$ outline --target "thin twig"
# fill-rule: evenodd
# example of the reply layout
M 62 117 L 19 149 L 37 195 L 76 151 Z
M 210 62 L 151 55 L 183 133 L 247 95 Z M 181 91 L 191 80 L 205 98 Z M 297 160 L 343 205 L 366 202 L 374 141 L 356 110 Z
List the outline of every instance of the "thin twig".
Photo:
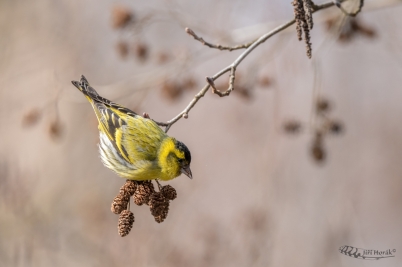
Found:
M 198 36 L 193 30 L 189 28 L 185 28 L 186 33 L 187 33 L 193 37 L 196 40 L 202 43 L 202 44 L 211 48 L 215 48 L 215 49 L 232 51 L 234 50 L 245 49 L 252 45 L 257 39 L 245 44 L 242 44 L 234 46 L 223 46 L 219 44 L 213 44 L 206 41 L 201 37 Z
M 227 90 L 223 92 L 222 92 L 216 88 L 214 83 L 214 79 L 210 78 L 211 77 L 206 77 L 206 79 L 208 83 L 212 88 L 212 93 L 216 94 L 221 97 L 229 96 L 231 92 L 232 91 L 234 90 L 234 86 L 235 74 L 236 67 L 232 66 L 230 70 L 229 81 L 229 86 Z
M 158 180 L 159 179 L 155 179 L 156 182 L 158 186 L 159 191 L 163 190 L 162 189 L 162 187 Z
M 282 31 L 295 23 L 294 18 L 288 22 L 261 36 L 248 47 L 233 63 L 228 66 L 224 68 L 213 76 L 207 78 L 207 83 L 194 97 L 187 106 L 186 108 L 173 118 L 165 123 L 156 122 L 158 125 L 165 126 L 165 132 L 168 132 L 171 126 L 182 118 L 188 118 L 188 114 L 190 111 L 196 104 L 206 93 L 217 78 L 230 71 L 232 75 L 230 76 L 229 87 L 226 91 L 222 93 L 215 88 L 213 90 L 214 93 L 224 97 L 226 93 L 228 96 L 234 87 L 233 85 L 235 77 L 235 71 L 238 65 L 257 47 L 271 37 L 276 34 Z M 314 5 L 313 10 L 314 13 L 320 10 L 328 8 L 333 6 L 336 4 L 333 2 L 329 2 L 319 5 Z M 223 95 L 221 95 L 216 92 L 219 92 Z
M 333 0 L 335 5 L 346 15 L 349 16 L 354 17 L 361 12 L 362 8 L 364 4 L 364 0 L 359 0 L 359 6 L 356 11 L 352 12 L 348 12 L 347 10 L 343 8 L 341 4 L 344 1 L 338 0 Z

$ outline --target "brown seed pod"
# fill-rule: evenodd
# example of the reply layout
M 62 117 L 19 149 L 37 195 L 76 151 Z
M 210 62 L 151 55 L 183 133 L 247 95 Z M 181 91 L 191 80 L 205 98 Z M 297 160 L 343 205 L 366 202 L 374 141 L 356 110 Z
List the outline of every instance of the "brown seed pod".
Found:
M 248 100 L 252 99 L 253 95 L 251 91 L 248 87 L 241 85 L 239 85 L 235 88 L 234 93 L 243 99 Z
M 260 77 L 259 81 L 259 85 L 262 87 L 269 87 L 272 83 L 272 79 L 266 75 L 263 75 L 265 76 Z
M 328 18 L 325 22 L 325 26 L 327 31 L 329 31 L 333 29 L 336 25 L 337 23 L 337 19 L 335 18 Z
M 163 64 L 167 62 L 168 60 L 169 62 L 170 57 L 168 53 L 166 52 L 159 52 L 157 55 L 157 61 L 159 64 Z
M 335 134 L 339 134 L 342 133 L 344 128 L 342 123 L 338 121 L 332 121 L 330 122 L 330 126 L 329 128 L 331 133 Z
M 324 161 L 326 157 L 326 153 L 323 144 L 323 136 L 321 132 L 317 132 L 311 148 L 311 155 L 316 162 L 322 162 Z
M 318 99 L 316 103 L 316 108 L 318 112 L 326 112 L 330 111 L 331 107 L 331 104 L 329 100 L 325 99 Z
M 177 193 L 175 189 L 174 187 L 173 189 L 173 187 L 169 185 L 166 185 L 162 187 L 161 192 L 164 197 L 169 200 L 173 200 L 177 198 Z
M 294 120 L 290 120 L 286 122 L 285 122 L 283 126 L 283 128 L 286 133 L 295 134 L 300 132 L 301 128 L 301 123 L 298 121 Z
M 293 0 L 292 4 L 294 8 L 294 13 L 296 24 L 296 29 L 299 42 L 300 41 L 302 40 L 302 28 L 304 17 L 304 11 L 303 4 L 301 0 Z
M 162 85 L 162 95 L 170 100 L 175 100 L 179 98 L 182 94 L 184 90 L 182 86 L 176 82 L 165 80 Z
M 116 214 L 120 214 L 123 210 L 127 209 L 127 206 L 129 202 L 129 197 L 126 196 L 119 193 L 114 199 L 111 205 L 111 211 Z
M 377 33 L 376 33 L 375 29 L 371 28 L 368 26 L 364 25 L 360 23 L 359 22 L 357 28 L 361 35 L 365 36 L 369 38 L 373 38 L 376 37 Z
M 135 45 L 134 43 L 133 50 L 135 55 L 139 60 L 144 61 L 148 58 L 149 50 L 149 46 L 143 43 L 136 43 Z
M 158 216 L 154 216 L 154 218 L 157 223 L 161 223 L 165 220 L 167 216 L 167 212 L 163 214 Z
M 160 192 L 156 192 L 151 195 L 148 205 L 150 206 L 150 209 L 151 213 L 154 217 L 156 222 L 160 223 L 164 221 L 166 218 L 168 213 L 169 207 L 169 200 L 165 198 L 163 194 Z
M 25 127 L 29 127 L 34 125 L 40 120 L 41 116 L 42 115 L 40 110 L 36 108 L 33 109 L 29 111 L 25 114 L 24 115 L 22 119 L 22 125 Z
M 127 57 L 129 50 L 129 48 L 127 42 L 123 41 L 121 41 L 117 43 L 116 48 L 117 51 L 121 58 L 125 59 Z
M 59 120 L 54 120 L 50 122 L 48 126 L 48 132 L 50 136 L 53 140 L 59 139 L 62 136 L 63 132 L 63 128 Z
M 127 210 L 125 210 L 121 212 L 118 223 L 118 232 L 121 237 L 128 235 L 132 228 L 133 224 L 135 220 L 134 215 L 131 211 Z
M 312 45 L 311 40 L 310 31 L 307 24 L 305 23 L 303 23 L 303 29 L 305 36 L 306 51 L 308 58 L 311 58 L 312 56 Z
M 314 160 L 318 162 L 322 162 L 324 161 L 326 157 L 326 153 L 323 147 L 319 145 L 313 145 L 311 152 Z
M 310 41 L 311 37 L 310 36 L 310 31 L 313 26 L 313 19 L 312 15 L 313 9 L 312 0 L 295 0 L 291 3 L 294 7 L 294 14 L 296 23 L 296 27 L 297 35 L 300 42 L 303 39 L 302 34 L 304 31 L 304 38 L 306 45 L 306 52 L 308 57 L 311 58 L 312 54 L 312 45 Z
M 115 6 L 112 11 L 112 26 L 117 29 L 118 28 L 123 28 L 133 21 L 133 13 L 128 9 L 124 7 L 120 6 Z
M 144 204 L 147 204 L 152 193 L 156 192 L 155 191 L 154 187 L 151 181 L 138 181 L 137 183 L 137 187 L 133 196 L 134 202 L 136 205 L 140 206 Z
M 303 0 L 303 5 L 305 13 L 305 18 L 309 29 L 311 30 L 313 27 L 313 19 L 312 15 L 313 11 L 313 4 L 311 0 Z
M 136 190 L 137 186 L 137 185 L 136 181 L 132 180 L 126 180 L 126 182 L 120 189 L 120 194 L 125 195 L 123 196 L 129 197 L 133 196 Z
M 376 36 L 376 32 L 374 29 L 367 26 L 363 24 L 356 18 L 348 18 L 346 22 L 341 29 L 341 31 L 339 37 L 339 41 L 341 42 L 345 42 L 350 41 L 359 35 L 365 36 L 369 38 L 373 38 Z
M 196 80 L 192 77 L 186 77 L 188 78 L 184 78 L 181 83 L 183 88 L 183 89 L 190 90 L 191 90 L 197 87 L 197 83 Z

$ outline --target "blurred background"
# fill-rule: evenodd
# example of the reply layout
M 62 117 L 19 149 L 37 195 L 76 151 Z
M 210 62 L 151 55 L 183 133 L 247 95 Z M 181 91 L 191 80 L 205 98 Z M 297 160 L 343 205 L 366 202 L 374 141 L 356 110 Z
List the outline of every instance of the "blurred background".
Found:
M 251 53 L 238 67 L 234 93 L 223 99 L 208 92 L 185 118 L 174 125 L 168 133 L 183 142 L 191 149 L 193 180 L 182 176 L 168 183 L 177 189 L 178 198 L 171 203 L 168 218 L 161 225 L 155 222 L 147 206 L 130 206 L 137 219 L 129 235 L 121 239 L 117 231 L 118 216 L 110 212 L 110 204 L 124 181 L 101 164 L 97 150 L 98 135 L 96 118 L 89 104 L 71 83 L 83 74 L 100 94 L 141 114 L 146 111 L 156 121 L 167 121 L 181 112 L 205 83 L 205 76 L 212 76 L 235 60 L 243 51 L 221 51 L 208 48 L 185 33 L 184 28 L 189 27 L 206 40 L 215 43 L 234 45 L 248 42 L 293 18 L 293 8 L 290 1 L 209 1 L 158 0 L 142 1 L 1 0 L 0 5 L 0 214 L 0 266 L 340 266 L 400 266 L 402 262 L 402 164 L 402 89 L 402 2 L 397 0 L 366 1 L 363 11 L 353 20 L 346 17 L 335 7 L 315 13 L 312 34 L 313 58 L 307 59 L 304 42 L 297 41 L 295 25 L 268 40 Z M 356 259 L 340 254 L 338 248 L 345 245 L 368 249 L 396 249 L 396 257 L 375 261 Z M 224 90 L 228 82 L 227 73 L 215 83 Z

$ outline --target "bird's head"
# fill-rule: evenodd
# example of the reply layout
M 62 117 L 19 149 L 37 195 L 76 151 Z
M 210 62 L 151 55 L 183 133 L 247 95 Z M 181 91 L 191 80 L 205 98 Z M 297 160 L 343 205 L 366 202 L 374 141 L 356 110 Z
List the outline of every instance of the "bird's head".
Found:
M 179 141 L 176 141 L 175 144 L 175 148 L 181 153 L 176 153 L 177 161 L 180 167 L 180 172 L 184 174 L 190 178 L 191 180 L 192 178 L 192 173 L 190 168 L 191 158 L 191 154 L 189 150 L 186 145 Z
M 162 143 L 159 150 L 158 155 L 158 163 L 161 169 L 161 180 L 170 180 L 180 175 L 180 174 L 184 174 L 192 180 L 192 173 L 190 167 L 191 159 L 191 155 L 189 150 L 186 145 L 172 137 L 167 137 Z

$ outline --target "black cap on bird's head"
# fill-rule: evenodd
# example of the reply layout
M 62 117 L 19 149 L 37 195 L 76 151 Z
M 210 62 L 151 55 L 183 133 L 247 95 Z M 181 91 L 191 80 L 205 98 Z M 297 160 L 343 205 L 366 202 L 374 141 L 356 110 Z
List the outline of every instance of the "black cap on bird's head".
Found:
M 175 147 L 180 151 L 184 153 L 184 159 L 179 159 L 178 158 L 181 169 L 181 173 L 185 174 L 187 176 L 191 179 L 192 179 L 192 173 L 190 168 L 191 158 L 191 154 L 189 150 L 186 145 L 181 142 L 176 140 Z

